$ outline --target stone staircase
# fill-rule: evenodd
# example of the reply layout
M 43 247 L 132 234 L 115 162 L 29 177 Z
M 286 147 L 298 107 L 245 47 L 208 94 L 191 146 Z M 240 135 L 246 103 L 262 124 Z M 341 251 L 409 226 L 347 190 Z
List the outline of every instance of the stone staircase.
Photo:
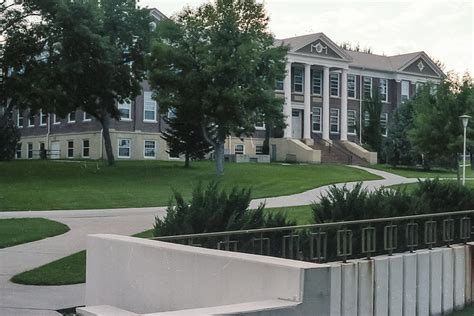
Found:
M 369 165 L 367 161 L 355 155 L 348 150 L 336 140 L 329 142 L 322 139 L 315 139 L 315 144 L 311 147 L 321 151 L 321 163 L 335 163 L 353 165 L 361 165 L 365 166 Z

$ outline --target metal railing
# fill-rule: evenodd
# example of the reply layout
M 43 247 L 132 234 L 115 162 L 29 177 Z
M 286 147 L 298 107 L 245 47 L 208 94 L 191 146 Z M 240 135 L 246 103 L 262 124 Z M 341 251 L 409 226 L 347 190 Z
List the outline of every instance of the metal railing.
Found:
M 474 210 L 462 211 L 371 219 L 292 226 L 245 230 L 158 237 L 152 238 L 155 240 L 178 243 L 186 245 L 280 257 L 321 263 L 331 261 L 341 261 L 345 262 L 349 259 L 364 258 L 370 259 L 372 256 L 384 254 L 391 255 L 396 252 L 414 251 L 418 249 L 427 249 L 461 243 L 466 243 L 472 240 L 472 231 L 471 219 L 474 214 Z
M 316 135 L 315 140 L 322 146 L 328 147 L 327 148 L 330 155 L 332 151 L 334 151 L 341 155 L 346 159 L 347 163 L 347 164 L 352 165 L 353 161 L 353 155 L 349 153 L 345 150 L 341 149 L 335 142 L 331 142 L 322 138 L 320 135 Z

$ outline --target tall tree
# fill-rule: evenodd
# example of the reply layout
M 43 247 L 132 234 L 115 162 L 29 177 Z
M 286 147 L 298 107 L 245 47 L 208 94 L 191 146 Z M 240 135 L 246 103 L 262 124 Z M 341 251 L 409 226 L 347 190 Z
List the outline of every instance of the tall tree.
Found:
M 463 128 L 460 121 L 459 116 L 465 114 L 474 115 L 474 88 L 472 80 L 469 76 L 465 76 L 461 82 L 450 76 L 447 78 L 434 89 L 431 85 L 425 85 L 418 91 L 416 96 L 413 101 L 415 112 L 415 117 L 413 127 L 408 134 L 411 142 L 416 150 L 423 154 L 425 161 L 455 168 L 457 167 L 457 154 L 462 152 L 463 138 Z M 473 129 L 468 127 L 468 140 L 474 136 Z
M 17 60 L 15 75 L 17 80 L 8 80 L 13 84 L 27 88 L 29 82 L 31 91 L 21 94 L 21 99 L 14 103 L 20 109 L 29 108 L 34 112 L 40 109 L 63 116 L 69 112 L 79 108 L 95 117 L 102 124 L 105 148 L 109 165 L 115 162 L 109 133 L 110 119 L 119 117 L 117 102 L 132 98 L 139 94 L 141 89 L 140 84 L 145 76 L 145 58 L 151 35 L 149 10 L 136 8 L 135 1 L 126 0 L 80 1 L 50 0 L 26 1 L 24 6 L 28 6 L 30 2 L 35 4 L 41 18 L 38 24 L 27 20 L 21 31 L 6 29 L 5 55 L 12 56 L 29 52 L 23 61 Z M 20 45 L 22 37 L 34 48 L 32 53 Z M 16 94 L 5 99 L 14 100 Z M 7 71 L 11 73 L 12 66 L 7 66 Z
M 165 108 L 173 107 L 194 113 L 200 122 L 204 137 L 213 146 L 216 160 L 216 173 L 221 176 L 224 171 L 224 143 L 229 135 L 250 135 L 253 131 L 260 114 L 269 120 L 273 116 L 278 123 L 282 121 L 282 100 L 275 97 L 274 86 L 277 79 L 283 79 L 287 47 L 273 47 L 274 39 L 268 30 L 268 20 L 263 5 L 253 0 L 217 0 L 212 3 L 207 3 L 195 9 L 187 8 L 171 21 L 159 25 L 159 38 L 152 52 L 151 64 L 152 72 L 150 78 L 161 106 Z M 212 135 L 206 132 L 209 126 L 214 127 Z
M 373 151 L 380 152 L 382 145 L 382 134 L 380 118 L 382 109 L 382 103 L 379 88 L 377 85 L 375 85 L 372 92 L 372 96 L 366 97 L 363 101 L 363 116 L 364 114 L 362 133 L 362 138 L 365 144 L 367 144 Z

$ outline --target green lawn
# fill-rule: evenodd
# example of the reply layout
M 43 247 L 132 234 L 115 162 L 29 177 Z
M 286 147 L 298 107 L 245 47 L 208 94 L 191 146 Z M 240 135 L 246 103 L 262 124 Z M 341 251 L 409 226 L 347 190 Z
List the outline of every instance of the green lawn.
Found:
M 119 161 L 115 167 L 108 167 L 102 162 L 63 162 L 39 161 L 24 161 L 0 162 L 0 211 L 48 210 L 61 209 L 88 209 L 134 207 L 163 206 L 167 204 L 172 193 L 173 188 L 183 193 L 185 197 L 189 197 L 193 186 L 200 181 L 206 182 L 215 179 L 214 164 L 209 161 L 195 162 L 190 169 L 185 169 L 182 162 L 145 161 Z M 364 171 L 340 165 L 293 165 L 271 164 L 244 164 L 226 163 L 225 174 L 220 180 L 224 186 L 229 187 L 233 185 L 248 186 L 253 187 L 253 198 L 268 197 L 297 193 L 323 185 L 351 181 L 377 179 L 379 178 Z
M 410 178 L 437 178 L 435 177 L 444 178 L 457 178 L 455 171 L 451 170 L 444 169 L 438 168 L 434 168 L 428 171 L 423 170 L 421 167 L 407 167 L 401 166 L 393 167 L 388 165 L 378 164 L 380 165 L 371 166 L 371 168 L 382 170 L 402 176 Z M 474 172 L 469 168 L 471 167 L 466 167 L 466 177 L 474 177 Z
M 414 190 L 414 188 L 419 184 L 417 183 L 411 183 L 407 184 L 403 184 L 390 186 L 392 188 L 399 188 L 407 190 L 407 192 L 410 192 Z M 474 189 L 474 181 L 472 180 L 466 180 L 466 186 L 470 188 Z M 452 181 L 450 180 L 442 180 L 445 181 Z M 453 181 L 455 181 L 454 179 Z
M 62 234 L 69 231 L 69 227 L 61 223 L 41 218 L 20 218 L 16 219 L 0 219 L 0 249 L 16 245 L 34 241 Z
M 84 250 L 29 271 L 24 272 L 17 275 L 12 278 L 12 282 L 29 285 L 65 285 L 81 283 L 85 283 L 86 269 L 86 251 Z M 312 223 L 312 212 L 310 206 L 303 206 L 299 207 L 277 208 L 266 209 L 266 212 L 271 212 L 280 211 L 285 213 L 298 224 L 307 224 Z M 143 238 L 152 238 L 152 230 L 148 230 L 133 236 Z
M 464 309 L 465 310 L 454 312 L 451 314 L 449 315 L 454 316 L 473 316 L 474 314 L 474 307 L 469 306 Z

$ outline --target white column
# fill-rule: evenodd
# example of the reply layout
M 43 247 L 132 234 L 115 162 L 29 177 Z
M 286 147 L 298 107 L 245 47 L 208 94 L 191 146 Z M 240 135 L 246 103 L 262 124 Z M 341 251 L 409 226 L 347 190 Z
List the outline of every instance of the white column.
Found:
M 304 129 L 303 138 L 306 143 L 311 142 L 311 118 L 310 120 L 311 109 L 311 65 L 305 63 L 305 69 L 304 92 Z
M 291 109 L 291 63 L 287 61 L 286 68 L 286 75 L 284 81 L 284 91 L 285 101 L 283 110 L 285 118 L 285 122 L 286 126 L 284 130 L 284 138 L 291 138 L 292 134 L 291 117 L 292 112 Z
M 341 132 L 341 140 L 346 142 L 347 138 L 347 99 L 348 95 L 347 90 L 347 69 L 342 69 L 341 84 L 342 85 L 341 92 L 341 128 L 340 126 Z
M 323 76 L 323 115 L 322 119 L 323 123 L 323 139 L 326 140 L 330 140 L 329 134 L 330 122 L 330 113 L 329 106 L 330 90 L 329 69 L 329 67 L 324 67 Z

